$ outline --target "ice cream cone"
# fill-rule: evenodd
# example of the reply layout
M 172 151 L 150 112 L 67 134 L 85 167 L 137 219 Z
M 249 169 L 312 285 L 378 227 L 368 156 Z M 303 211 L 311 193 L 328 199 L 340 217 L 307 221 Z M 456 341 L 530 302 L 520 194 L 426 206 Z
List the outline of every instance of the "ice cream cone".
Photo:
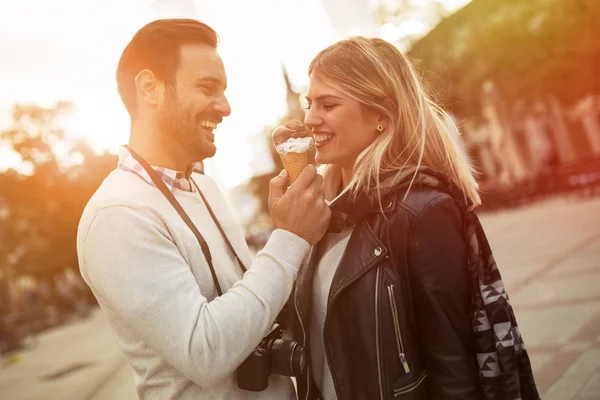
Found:
M 280 155 L 284 168 L 287 171 L 290 184 L 293 183 L 300 174 L 305 167 L 310 163 L 309 151 L 301 153 L 289 153 L 285 155 Z
M 285 168 L 287 172 L 290 184 L 293 183 L 303 170 L 311 161 L 311 151 L 314 146 L 314 138 L 312 133 L 301 121 L 295 120 L 291 120 L 284 126 L 280 126 L 276 128 L 272 135 L 273 142 Z

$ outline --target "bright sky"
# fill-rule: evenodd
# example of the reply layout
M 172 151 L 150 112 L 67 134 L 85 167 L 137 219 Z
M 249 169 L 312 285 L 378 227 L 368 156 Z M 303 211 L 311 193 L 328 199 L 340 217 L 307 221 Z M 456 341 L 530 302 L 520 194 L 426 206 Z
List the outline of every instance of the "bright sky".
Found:
M 224 187 L 232 187 L 249 178 L 252 172 L 249 166 L 252 160 L 248 138 L 262 131 L 266 125 L 272 125 L 286 112 L 285 89 L 281 68 L 284 63 L 297 90 L 303 90 L 308 82 L 306 73 L 309 62 L 318 51 L 349 34 L 373 34 L 373 22 L 367 8 L 374 0 L 154 0 L 4 0 L 0 5 L 0 130 L 8 123 L 10 106 L 16 102 L 50 104 L 58 100 L 71 100 L 77 105 L 77 118 L 68 127 L 70 131 L 86 137 L 95 148 L 116 152 L 119 145 L 127 142 L 129 126 L 128 118 L 117 94 L 114 75 L 120 53 L 135 32 L 146 23 L 158 18 L 171 17 L 193 17 L 211 25 L 221 36 L 220 53 L 224 60 L 229 80 L 228 97 L 232 106 L 232 115 L 224 120 L 216 132 L 218 149 L 216 157 L 207 164 L 207 171 Z M 463 5 L 469 0 L 444 0 L 454 8 Z M 0 165 L 6 163 L 8 155 L 0 151 Z

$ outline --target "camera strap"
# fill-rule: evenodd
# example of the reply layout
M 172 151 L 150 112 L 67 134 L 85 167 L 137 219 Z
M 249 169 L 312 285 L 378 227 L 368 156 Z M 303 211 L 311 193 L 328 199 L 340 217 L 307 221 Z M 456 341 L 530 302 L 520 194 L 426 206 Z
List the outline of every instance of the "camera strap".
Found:
M 207 243 L 190 218 L 173 194 L 151 166 L 140 156 L 128 146 L 126 146 L 130 153 L 149 175 L 154 184 L 168 200 L 175 209 L 186 224 L 190 228 L 197 239 L 206 260 L 209 266 L 211 273 L 218 295 L 221 296 L 223 293 L 214 269 L 211 253 Z M 246 268 L 234 248 L 205 197 L 196 183 L 190 176 L 190 180 L 196 188 L 216 225 L 232 253 L 234 254 L 241 268 L 242 272 L 246 273 Z

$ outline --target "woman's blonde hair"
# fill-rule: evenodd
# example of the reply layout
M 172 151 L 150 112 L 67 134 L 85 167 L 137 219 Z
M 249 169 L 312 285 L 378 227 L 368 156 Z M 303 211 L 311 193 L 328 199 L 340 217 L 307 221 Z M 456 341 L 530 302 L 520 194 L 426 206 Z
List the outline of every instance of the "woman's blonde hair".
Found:
M 451 135 L 458 135 L 458 129 L 447 113 L 429 98 L 411 62 L 393 45 L 381 39 L 375 38 L 354 37 L 336 43 L 320 52 L 310 64 L 309 75 L 315 75 L 334 85 L 339 90 L 371 109 L 381 112 L 388 119 L 388 127 L 357 158 L 352 179 L 348 185 L 355 194 L 362 190 L 379 187 L 381 173 L 396 172 L 400 175 L 406 166 L 428 166 L 449 176 L 476 206 L 481 202 L 473 170 L 461 155 Z

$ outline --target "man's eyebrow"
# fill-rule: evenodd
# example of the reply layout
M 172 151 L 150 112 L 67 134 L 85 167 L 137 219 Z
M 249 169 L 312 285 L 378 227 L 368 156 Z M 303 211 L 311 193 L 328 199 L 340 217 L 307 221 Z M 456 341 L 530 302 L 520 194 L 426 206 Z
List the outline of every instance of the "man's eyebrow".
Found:
M 322 101 L 328 99 L 332 99 L 343 100 L 342 98 L 334 95 L 320 95 L 322 96 L 317 96 L 315 100 L 318 101 Z M 312 101 L 312 99 L 308 96 L 305 97 L 307 101 Z
M 218 78 L 210 77 L 204 77 L 206 78 L 201 78 L 197 79 L 194 81 L 194 85 L 198 86 L 207 83 L 211 83 L 220 86 L 224 86 L 224 89 L 228 88 L 227 87 L 227 83 L 222 80 Z

